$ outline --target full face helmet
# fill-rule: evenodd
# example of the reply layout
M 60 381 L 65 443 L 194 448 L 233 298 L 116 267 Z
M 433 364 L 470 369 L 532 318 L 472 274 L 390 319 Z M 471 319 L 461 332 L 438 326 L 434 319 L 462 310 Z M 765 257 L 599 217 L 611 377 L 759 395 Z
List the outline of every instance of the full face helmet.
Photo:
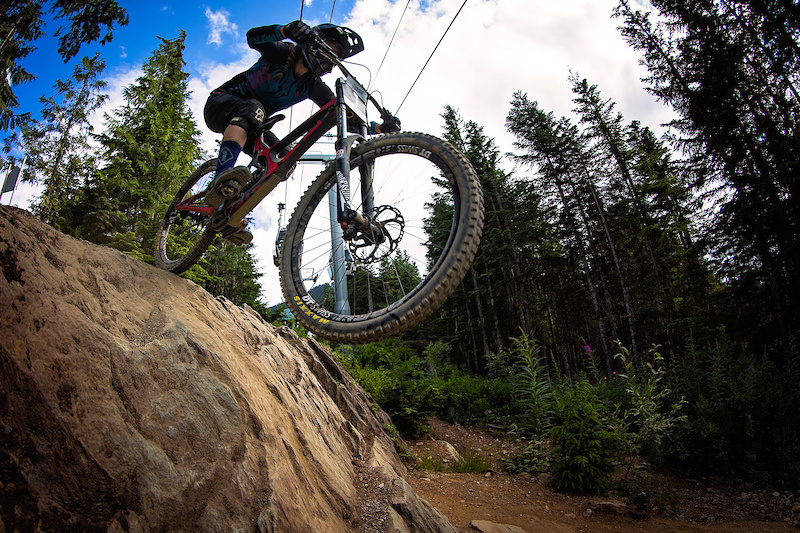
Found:
M 348 28 L 331 24 L 322 24 L 313 28 L 314 32 L 331 47 L 339 59 L 346 59 L 364 50 L 363 41 L 357 33 Z M 314 75 L 319 76 L 332 72 L 333 64 L 311 45 L 306 44 L 301 47 L 303 59 L 306 66 Z

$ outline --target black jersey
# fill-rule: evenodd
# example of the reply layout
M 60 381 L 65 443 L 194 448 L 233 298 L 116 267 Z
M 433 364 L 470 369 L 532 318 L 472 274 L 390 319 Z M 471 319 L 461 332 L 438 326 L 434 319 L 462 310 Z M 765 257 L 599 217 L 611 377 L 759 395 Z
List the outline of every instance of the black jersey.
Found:
M 319 78 L 309 72 L 299 77 L 295 74 L 293 65 L 286 66 L 287 59 L 296 45 L 283 41 L 280 32 L 281 24 L 251 28 L 247 33 L 248 45 L 262 54 L 259 60 L 245 72 L 239 74 L 218 88 L 215 92 L 222 91 L 241 98 L 254 98 L 260 101 L 269 115 L 309 98 L 321 107 L 335 97 L 329 87 Z

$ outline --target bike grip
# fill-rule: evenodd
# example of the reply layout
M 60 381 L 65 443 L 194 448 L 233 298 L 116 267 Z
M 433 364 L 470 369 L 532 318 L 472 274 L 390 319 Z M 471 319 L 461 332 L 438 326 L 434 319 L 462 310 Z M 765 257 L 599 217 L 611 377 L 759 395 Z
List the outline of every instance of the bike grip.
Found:
M 389 115 L 388 117 L 384 117 L 384 122 L 378 126 L 380 132 L 384 133 L 388 133 L 397 132 L 401 130 L 401 124 L 400 120 L 396 117 Z

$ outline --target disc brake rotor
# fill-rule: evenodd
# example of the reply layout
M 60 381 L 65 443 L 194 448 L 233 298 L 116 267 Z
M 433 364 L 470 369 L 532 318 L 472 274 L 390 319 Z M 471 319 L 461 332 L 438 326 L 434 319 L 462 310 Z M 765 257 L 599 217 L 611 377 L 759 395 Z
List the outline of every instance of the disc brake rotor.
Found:
M 363 233 L 349 242 L 350 252 L 357 261 L 363 263 L 374 263 L 379 262 L 393 253 L 397 248 L 404 235 L 405 222 L 399 210 L 391 206 L 386 205 L 375 208 L 371 222 L 379 227 L 382 233 L 383 239 L 378 239 L 373 235 Z

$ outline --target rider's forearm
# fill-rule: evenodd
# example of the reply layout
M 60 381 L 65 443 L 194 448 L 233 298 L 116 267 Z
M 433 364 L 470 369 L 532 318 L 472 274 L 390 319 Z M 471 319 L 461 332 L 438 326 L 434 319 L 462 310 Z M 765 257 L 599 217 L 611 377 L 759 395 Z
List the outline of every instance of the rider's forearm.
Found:
M 282 30 L 283 26 L 281 25 L 267 25 L 269 26 L 264 26 L 252 28 L 247 32 L 247 38 L 248 46 L 257 50 L 259 45 L 283 40 L 285 38 Z

